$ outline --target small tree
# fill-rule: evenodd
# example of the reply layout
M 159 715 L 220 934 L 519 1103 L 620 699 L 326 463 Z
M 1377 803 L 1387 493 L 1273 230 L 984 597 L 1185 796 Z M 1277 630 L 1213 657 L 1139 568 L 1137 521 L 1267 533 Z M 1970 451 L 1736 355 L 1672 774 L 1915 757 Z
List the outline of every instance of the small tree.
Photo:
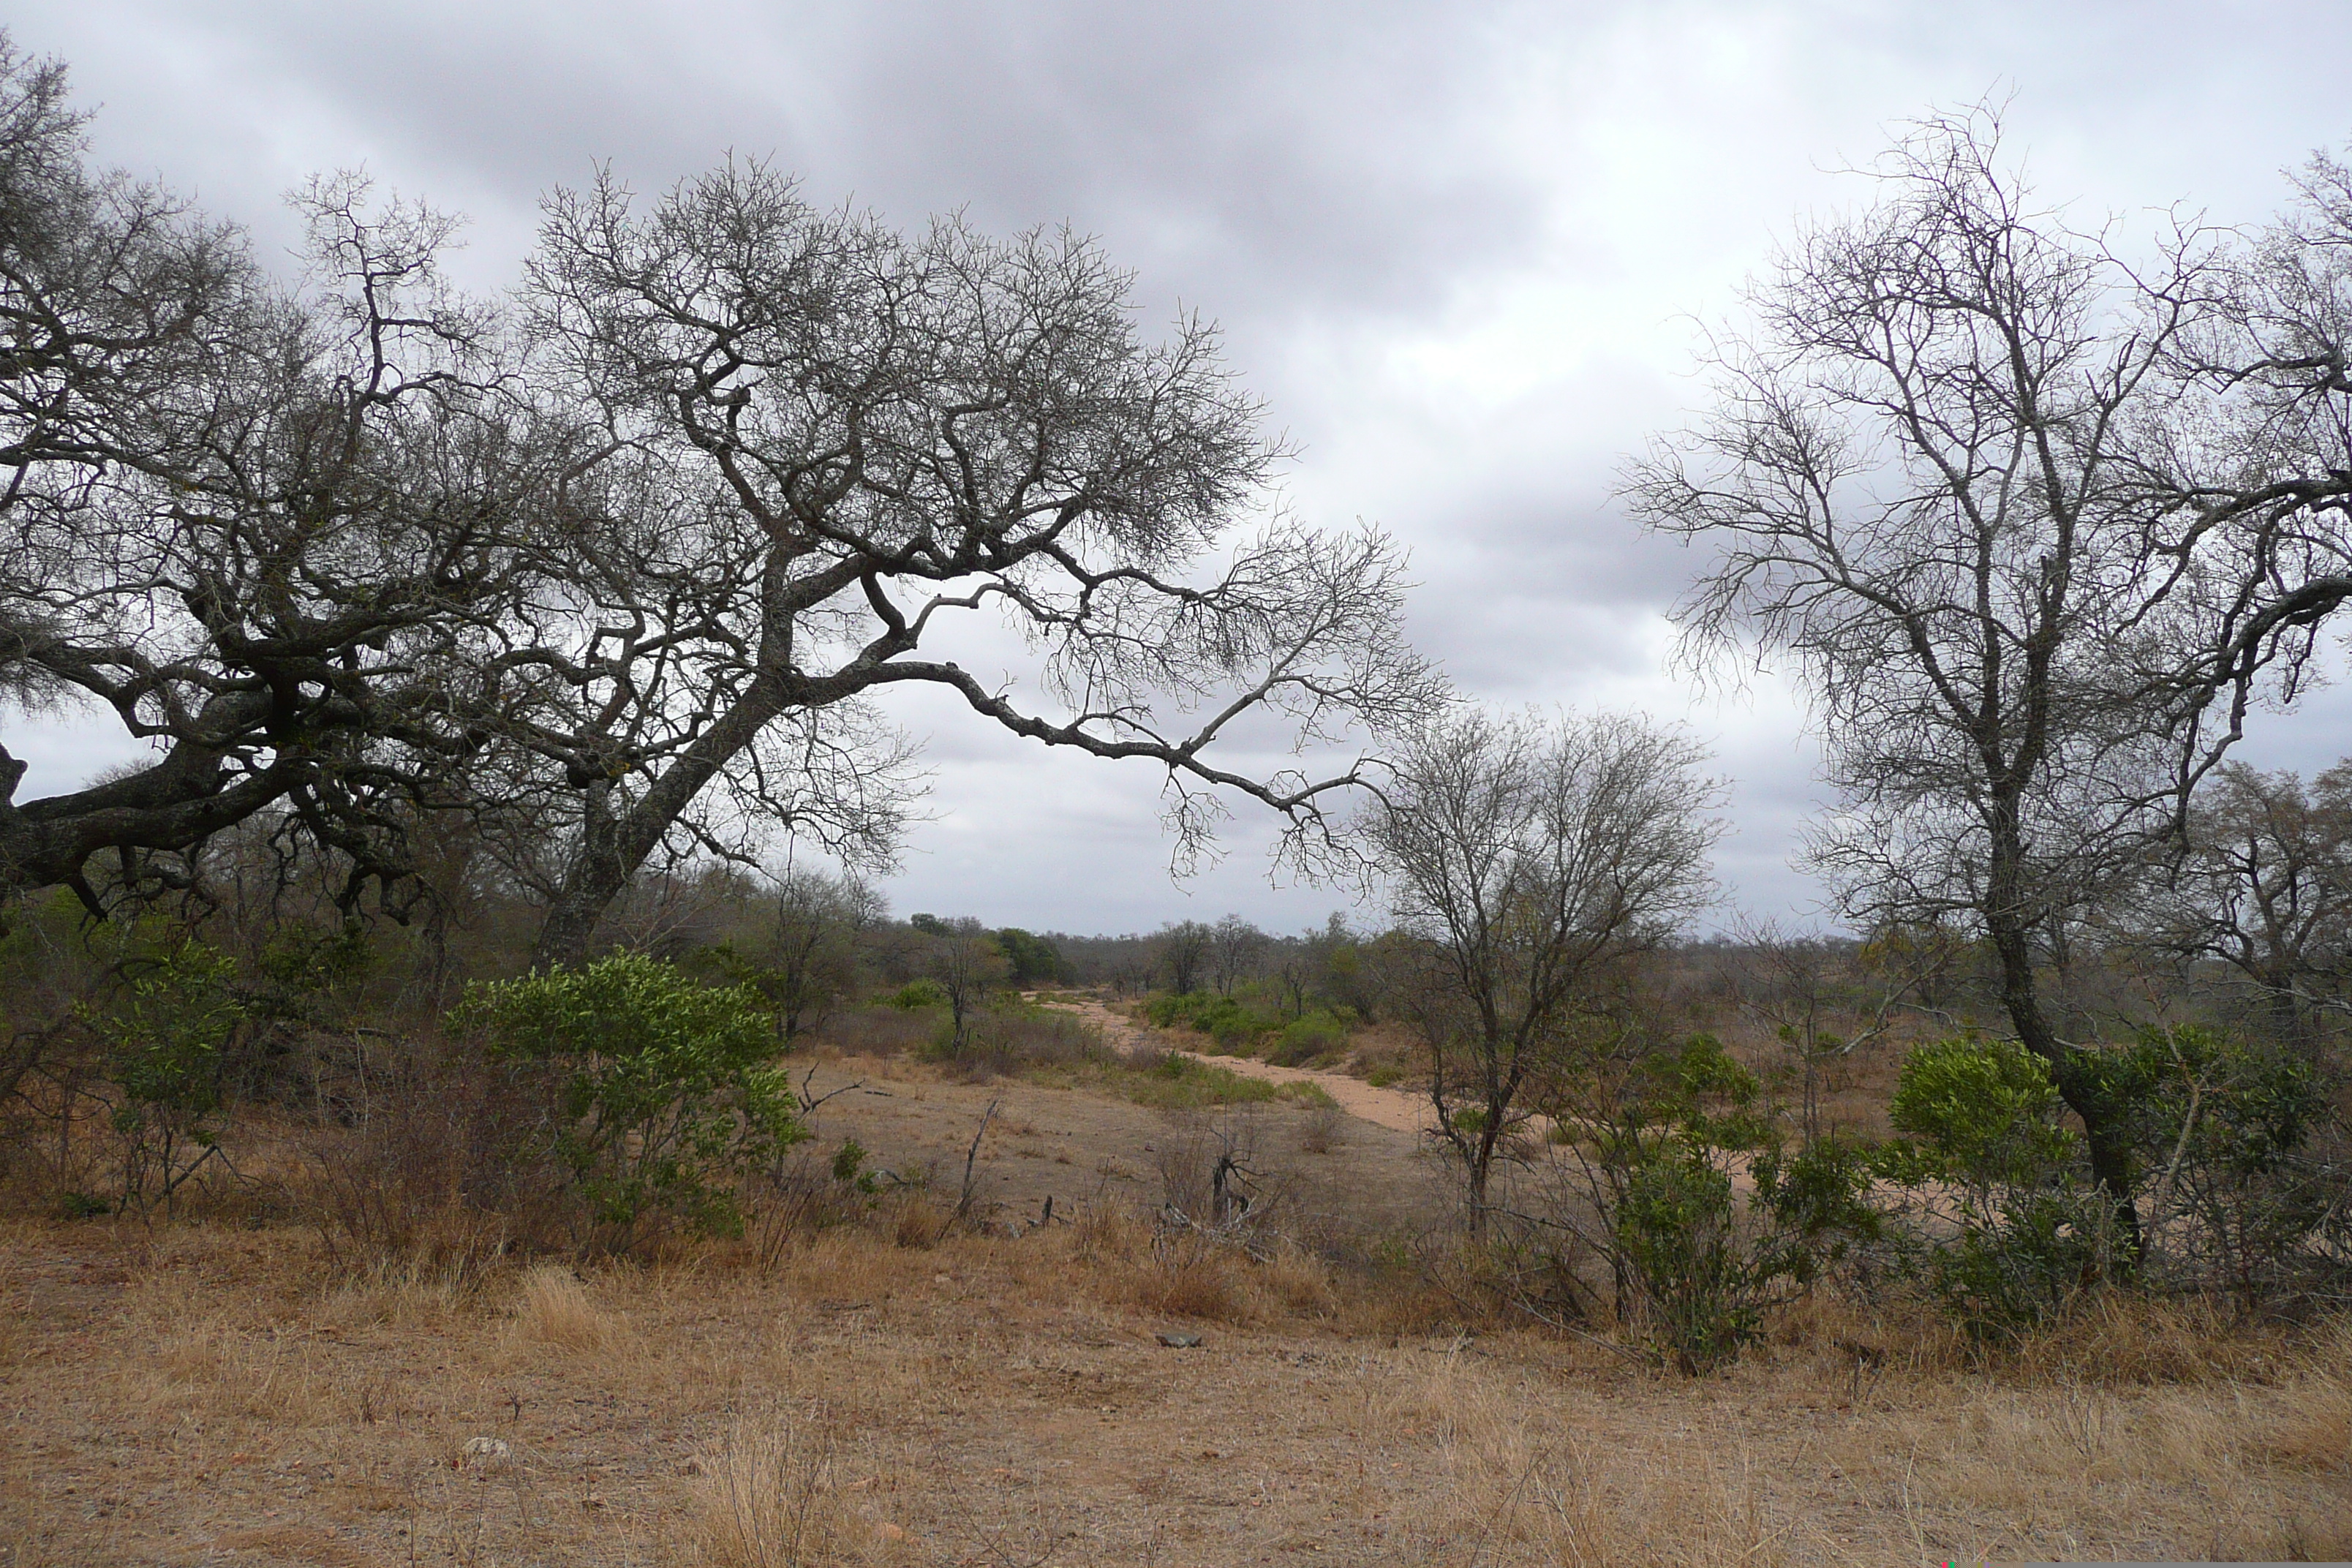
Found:
M 227 954 L 190 938 L 153 959 L 136 964 L 119 1005 L 109 1010 L 84 1008 L 83 1016 L 105 1042 L 115 1100 L 110 1124 L 122 1142 L 123 1173 L 122 1206 L 146 1212 L 156 1200 L 171 1206 L 180 1187 L 220 1152 L 218 1117 L 225 1105 L 230 1047 L 248 1011 L 236 990 L 236 965 Z
M 1464 1164 L 1474 1233 L 1484 1234 L 1490 1175 L 1498 1152 L 1528 1114 L 1522 1097 L 1532 1078 L 1565 1065 L 1575 1056 L 1597 982 L 1611 966 L 1661 942 L 1711 893 L 1706 856 L 1722 827 L 1705 816 L 1719 789 L 1696 773 L 1704 753 L 1683 735 L 1627 715 L 1503 721 L 1473 710 L 1427 727 L 1401 748 L 1391 782 L 1365 819 L 1366 836 L 1391 881 L 1398 923 L 1419 942 L 1410 991 L 1430 1054 L 1438 1132 Z
M 1168 973 L 1171 990 L 1181 995 L 1197 990 L 1208 963 L 1213 930 L 1203 922 L 1189 920 L 1164 925 L 1157 940 L 1160 963 Z
M 1697 1035 L 1681 1044 L 1573 1075 L 1547 1109 L 1582 1135 L 1554 1165 L 1569 1187 L 1549 1223 L 1579 1237 L 1610 1262 L 1619 1320 L 1643 1325 L 1654 1356 L 1689 1375 L 1708 1371 L 1731 1359 L 1761 1332 L 1766 1311 L 1810 1286 L 1821 1270 L 1879 1231 L 1879 1217 L 1867 1201 L 1869 1173 L 1861 1147 L 1826 1139 L 1786 1155 L 1781 1147 L 1780 1108 L 1765 1098 L 1763 1084 L 1710 1036 Z M 1735 1178 L 1743 1166 L 1753 1182 L 1752 1200 L 1741 1204 Z
M 1208 945 L 1210 967 L 1219 995 L 1231 996 L 1236 984 L 1257 976 L 1266 942 L 1265 934 L 1236 913 L 1228 913 L 1212 927 Z
M 805 1138 L 788 1079 L 769 1063 L 774 1048 L 767 1008 L 751 989 L 706 987 L 653 958 L 623 952 L 574 970 L 557 968 L 508 982 L 472 985 L 452 1022 L 486 1034 L 497 1057 L 546 1069 L 552 1096 L 542 1137 L 585 1205 L 602 1247 L 625 1249 L 649 1217 L 670 1216 L 704 1234 L 740 1234 L 743 1218 L 734 1184 L 769 1166 L 782 1150 Z
M 2308 1045 L 2324 1011 L 2342 1005 L 2347 982 L 2352 980 L 2352 762 L 2326 770 L 2309 784 L 2292 773 L 2264 773 L 2236 763 L 2225 766 L 2197 793 L 2177 852 L 2155 871 L 2151 923 L 2158 942 L 2189 959 L 2218 959 L 2257 994 L 2273 1035 L 2283 1043 Z
M 1004 978 L 1010 970 L 1002 950 L 973 918 L 964 916 L 944 923 L 945 934 L 934 937 L 925 955 L 929 976 L 939 984 L 950 1006 L 952 1031 L 950 1049 L 960 1055 L 968 1044 L 971 1019 L 992 986 Z
M 839 879 L 797 869 L 781 878 L 765 924 L 743 941 L 724 942 L 712 952 L 717 964 L 730 981 L 757 989 L 772 1009 L 779 1042 L 788 1042 L 821 1021 L 834 999 L 856 982 L 857 938 L 884 914 L 881 898 L 855 877 Z
M 1889 972 L 1884 958 L 1874 969 L 1863 964 L 1859 943 L 1829 937 L 1791 933 L 1767 921 L 1742 930 L 1733 991 L 1739 1007 L 1765 1025 L 1796 1058 L 1802 1081 L 1799 1114 L 1804 1142 L 1810 1146 L 1821 1134 L 1823 1069 L 1885 1032 L 1893 1008 L 1909 984 L 1908 971 Z

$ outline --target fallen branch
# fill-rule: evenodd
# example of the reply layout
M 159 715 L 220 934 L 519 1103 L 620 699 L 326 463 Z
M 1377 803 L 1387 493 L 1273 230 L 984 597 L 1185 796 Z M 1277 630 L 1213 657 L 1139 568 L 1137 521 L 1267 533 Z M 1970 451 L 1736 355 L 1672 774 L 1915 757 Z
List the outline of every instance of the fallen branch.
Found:
M 1000 1100 L 992 1099 L 986 1110 L 968 1150 L 959 1202 L 949 1221 L 950 1226 L 966 1216 L 976 1193 L 975 1164 L 977 1154 L 987 1128 L 997 1110 Z

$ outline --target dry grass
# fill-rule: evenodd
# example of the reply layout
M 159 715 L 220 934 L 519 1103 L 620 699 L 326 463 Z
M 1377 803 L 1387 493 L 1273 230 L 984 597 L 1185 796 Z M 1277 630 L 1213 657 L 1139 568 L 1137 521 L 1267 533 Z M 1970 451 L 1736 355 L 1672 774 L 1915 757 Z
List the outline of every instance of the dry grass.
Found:
M 694 1561 L 713 1568 L 806 1568 L 840 1562 L 879 1534 L 843 1504 L 834 1469 L 834 1436 L 822 1407 L 803 1415 L 782 1409 L 736 1418 L 713 1447 L 693 1461 L 685 1542 Z
M 1662 1379 L 1581 1342 L 1525 1332 L 1367 1253 L 1343 1268 L 1268 1228 L 1244 1247 L 1156 1223 L 1149 1177 L 1019 1228 L 952 1225 L 942 1195 L 918 1190 L 634 1268 L 446 1267 L 423 1251 L 322 1263 L 314 1231 L 240 1225 L 0 1222 L 0 1568 L 87 1563 L 647 1564 L 1237 1563 L 1277 1560 L 1479 1568 L 1687 1563 L 1926 1563 L 1967 1557 L 2277 1558 L 2352 1552 L 2352 1325 L 2254 1333 L 2198 1309 L 2113 1299 L 2050 1334 L 1990 1358 L 1928 1320 L 1817 1299 L 1783 1317 L 1772 1342 L 1721 1378 Z M 1064 1137 L 1045 1101 L 1009 1090 L 998 1131 L 1008 1151 Z M 968 1129 L 948 1090 L 920 1079 L 875 1105 Z M 1203 1124 L 1159 1121 L 1147 1136 L 1189 1172 Z M 1369 1133 L 1313 1162 L 1347 1173 L 1374 1152 Z M 1155 1335 L 1188 1326 L 1206 1345 L 1164 1350 Z
M 577 1354 L 589 1354 L 608 1351 L 621 1338 L 623 1326 L 593 1302 L 585 1285 L 569 1268 L 544 1264 L 529 1270 L 521 1279 L 515 1310 L 514 1331 L 522 1341 Z
M 1457 1354 L 1397 1390 L 1389 1418 L 1431 1428 L 1448 1484 L 1433 1524 L 1445 1535 L 1475 1541 L 1474 1560 L 1497 1564 L 1556 1564 L 1584 1568 L 1678 1568 L 1682 1565 L 1766 1568 L 1794 1560 L 1787 1524 L 1770 1518 L 1755 1463 L 1748 1455 L 1697 1454 L 1647 1443 L 1627 1445 L 1566 1428 L 1539 1406 L 1529 1406 L 1507 1382 L 1465 1364 Z

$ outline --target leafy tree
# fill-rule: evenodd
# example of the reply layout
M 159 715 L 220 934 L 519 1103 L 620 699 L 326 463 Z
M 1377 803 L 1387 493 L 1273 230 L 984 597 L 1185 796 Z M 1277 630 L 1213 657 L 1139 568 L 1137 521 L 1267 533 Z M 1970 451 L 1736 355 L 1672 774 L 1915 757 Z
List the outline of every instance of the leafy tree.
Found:
M 1007 979 L 1018 988 L 1063 979 L 1066 967 L 1061 954 L 1052 942 L 1020 928 L 1004 928 L 993 933 L 993 938 L 1007 964 Z
M 930 980 L 936 984 L 950 1007 L 951 1031 L 948 1046 L 951 1053 L 961 1054 L 970 1040 L 972 1019 L 993 986 L 1010 973 L 1003 951 L 973 917 L 961 917 L 944 923 L 945 934 L 931 938 L 923 959 Z

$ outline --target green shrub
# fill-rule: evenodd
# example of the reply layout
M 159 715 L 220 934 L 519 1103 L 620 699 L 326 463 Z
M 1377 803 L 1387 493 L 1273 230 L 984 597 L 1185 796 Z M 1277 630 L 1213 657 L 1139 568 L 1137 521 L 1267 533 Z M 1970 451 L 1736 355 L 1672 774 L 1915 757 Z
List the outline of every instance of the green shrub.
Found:
M 1266 1060 L 1281 1066 L 1300 1066 L 1335 1054 L 1344 1049 L 1348 1039 L 1347 1026 L 1340 1019 L 1328 1013 L 1307 1014 L 1280 1027 L 1266 1053 Z
M 1842 1246 L 1869 1180 L 1858 1159 L 1810 1152 L 1782 1163 L 1778 1124 L 1757 1077 L 1731 1058 L 1715 1036 L 1700 1034 L 1645 1058 L 1587 1113 L 1560 1119 L 1591 1130 L 1594 1153 L 1571 1155 L 1591 1175 L 1589 1190 L 1605 1226 L 1604 1245 L 1622 1294 L 1638 1303 L 1654 1355 L 1689 1374 L 1721 1366 L 1761 1333 L 1765 1313 L 1814 1279 L 1824 1255 Z M 1748 1160 L 1758 1183 L 1758 1200 L 1744 1215 L 1735 1194 L 1733 1169 Z
M 1147 1000 L 1144 1006 L 1145 1016 L 1151 1024 L 1160 1028 L 1191 1027 L 1201 1011 L 1212 1005 L 1214 999 L 1204 992 L 1155 994 Z
M 910 1011 L 931 1007 L 948 1006 L 950 999 L 945 990 L 936 982 L 928 978 L 919 978 L 902 986 L 888 997 L 889 1005 Z
M 1383 1066 L 1374 1069 L 1367 1075 L 1366 1081 L 1370 1086 L 1378 1089 L 1389 1088 L 1401 1081 L 1402 1077 L 1402 1070 L 1392 1066 Z
M 1672 1138 L 1644 1142 L 1628 1151 L 1610 1221 L 1618 1263 L 1639 1287 L 1648 1310 L 1648 1325 L 1655 1350 L 1686 1374 L 1707 1371 L 1735 1357 L 1741 1346 L 1758 1336 L 1772 1276 L 1769 1256 L 1759 1258 L 1739 1244 L 1731 1173 L 1708 1160 L 1702 1147 Z
M 1877 1152 L 1874 1162 L 1882 1175 L 1909 1187 L 1927 1223 L 1915 1233 L 1929 1289 L 1972 1336 L 2002 1338 L 2046 1321 L 2106 1269 L 2112 1216 L 2080 1177 L 2080 1139 L 2063 1121 L 2063 1107 L 2045 1063 L 2017 1042 L 1966 1035 L 1915 1046 L 1906 1058 L 1890 1110 L 1900 1138 Z
M 158 1200 L 170 1206 L 179 1188 L 219 1152 L 219 1118 L 225 1107 L 231 1043 L 250 1010 L 236 990 L 236 964 L 227 954 L 193 938 L 127 967 L 131 975 L 122 994 L 109 1007 L 79 1007 L 79 1015 L 105 1045 L 108 1074 L 116 1094 L 110 1124 L 122 1142 L 122 1206 L 144 1211 Z
M 1108 1069 L 1113 1085 L 1137 1103 L 1162 1110 L 1189 1110 L 1218 1105 L 1271 1101 L 1278 1097 L 1277 1086 L 1181 1053 L 1170 1051 L 1147 1066 Z
M 1158 1027 L 1169 1028 L 1185 1027 L 1210 1036 L 1226 1054 L 1251 1055 L 1258 1038 L 1283 1026 L 1281 1014 L 1268 1005 L 1255 1005 L 1234 997 L 1194 992 L 1155 995 L 1146 1003 L 1146 1017 Z
M 2017 1042 L 1964 1036 L 1915 1046 L 1903 1062 L 1890 1114 L 1896 1130 L 1917 1141 L 1937 1175 L 1990 1197 L 2002 1189 L 2038 1183 L 2072 1162 L 2078 1140 L 2061 1121 L 2062 1101 L 2045 1063 Z
M 539 1066 L 548 1073 L 553 1100 L 543 1138 L 585 1205 L 604 1246 L 624 1248 L 649 1216 L 673 1218 L 703 1234 L 739 1235 L 742 1221 L 736 1184 L 771 1166 L 782 1149 L 806 1137 L 785 1074 L 768 1064 L 777 1047 L 762 998 L 745 987 L 703 987 L 667 963 L 641 955 L 617 954 L 575 971 L 561 968 L 508 982 L 472 985 L 451 1020 L 458 1028 L 483 1032 L 499 1058 Z
M 2191 1025 L 2142 1031 L 2130 1047 L 2106 1055 L 2100 1063 L 2100 1088 L 2121 1108 L 2133 1142 L 2149 1210 L 2150 1262 L 2190 1288 L 2228 1289 L 2251 1310 L 2269 1294 L 2298 1289 L 2314 1271 L 2342 1270 L 2340 1239 L 2322 1233 L 2343 1221 L 2341 1167 L 2311 1153 L 2315 1135 L 2335 1119 L 2326 1083 L 2307 1056 L 2274 1047 L 2252 1045 Z

